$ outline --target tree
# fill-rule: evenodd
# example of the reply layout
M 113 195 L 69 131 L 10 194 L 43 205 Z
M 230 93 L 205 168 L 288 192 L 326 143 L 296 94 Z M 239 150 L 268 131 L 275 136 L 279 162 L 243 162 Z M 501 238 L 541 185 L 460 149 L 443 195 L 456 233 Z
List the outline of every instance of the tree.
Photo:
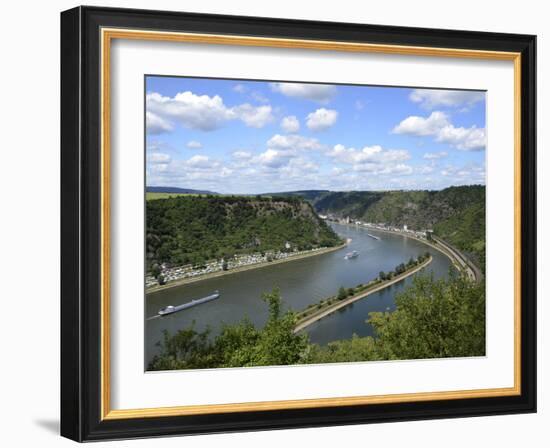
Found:
M 162 273 L 158 275 L 157 280 L 160 286 L 166 284 L 166 279 L 165 277 Z
M 380 271 L 379 274 L 379 279 L 383 281 L 386 280 L 387 276 L 386 278 L 386 273 L 384 271 Z
M 151 275 L 156 278 L 158 278 L 162 271 L 161 270 L 160 266 L 156 263 L 152 266 L 151 271 Z
M 347 290 L 342 285 L 339 289 L 337 296 L 337 299 L 340 300 L 344 300 L 347 296 Z
M 411 287 L 407 289 L 396 298 L 396 310 L 392 312 L 382 312 L 370 313 L 368 321 L 375 329 L 375 337 L 359 337 L 355 335 L 351 339 L 332 342 L 325 346 L 311 345 L 306 363 L 342 362 L 376 360 L 441 358 L 450 357 L 483 356 L 485 352 L 485 291 L 483 285 L 471 282 L 462 276 L 454 274 L 447 280 L 435 280 L 429 276 L 420 276 L 415 278 Z
M 432 276 L 416 276 L 412 285 L 396 297 L 396 311 L 370 313 L 368 321 L 376 331 L 374 337 L 362 337 L 354 336 L 348 340 L 332 342 L 325 346 L 310 344 L 307 336 L 293 333 L 298 318 L 293 311 L 283 309 L 283 303 L 278 288 L 261 296 L 268 308 L 268 317 L 264 328 L 258 329 L 246 318 L 239 323 L 222 327 L 220 334 L 213 339 L 208 330 L 197 332 L 193 326 L 179 331 L 171 337 L 166 331 L 160 345 L 161 353 L 154 358 L 148 367 L 153 370 L 283 365 L 303 363 L 344 362 L 356 361 L 481 356 L 485 355 L 485 290 L 483 284 L 474 283 L 451 271 L 447 280 L 434 280 Z M 342 287 L 339 292 L 348 290 Z
M 214 367 L 216 363 L 213 357 L 212 346 L 208 340 L 209 331 L 197 332 L 194 328 L 194 322 L 190 328 L 178 331 L 174 336 L 170 336 L 166 329 L 163 333 L 163 340 L 157 344 L 161 347 L 162 351 L 160 355 L 155 356 L 149 365 L 149 370 L 170 370 L 196 368 L 205 368 Z
M 406 270 L 405 264 L 404 263 L 400 263 L 395 269 L 395 274 L 398 275 L 402 273 Z
M 299 198 L 294 199 L 282 198 L 275 200 L 261 196 L 257 197 L 230 196 L 193 196 L 189 195 L 164 199 L 150 200 L 146 202 L 146 246 L 148 271 L 155 264 L 181 265 L 188 262 L 198 266 L 210 261 L 223 258 L 228 260 L 235 255 L 276 251 L 284 247 L 287 241 L 292 242 L 292 247 L 310 248 L 322 246 L 334 246 L 341 243 L 341 239 L 325 221 L 319 220 L 312 205 Z
M 483 286 L 469 281 L 462 276 L 451 273 L 449 280 L 436 280 L 428 276 L 418 276 L 413 281 L 413 285 L 396 297 L 396 311 L 389 313 L 371 313 L 369 319 L 377 334 L 376 346 L 382 359 L 407 359 L 476 356 L 482 356 L 485 352 L 485 291 Z
M 294 334 L 294 330 L 296 323 L 296 315 L 291 311 L 282 312 L 282 302 L 279 289 L 275 288 L 271 293 L 264 293 L 262 299 L 268 304 L 269 312 L 269 316 L 266 324 L 259 337 L 258 342 L 255 347 L 255 354 L 254 365 L 286 365 L 299 363 L 308 345 L 308 339 L 307 335 L 302 335 Z
M 223 326 L 220 334 L 213 339 L 209 337 L 209 331 L 196 332 L 193 327 L 178 331 L 173 337 L 165 332 L 161 348 L 161 353 L 154 358 L 149 367 L 152 370 L 180 369 L 189 368 L 234 367 L 296 364 L 302 362 L 308 347 L 308 340 L 307 335 L 293 334 L 296 323 L 296 315 L 291 311 L 283 312 L 281 299 L 279 290 L 275 288 L 272 292 L 263 294 L 262 298 L 268 307 L 268 319 L 263 329 L 257 329 L 248 319 L 244 319 L 238 324 Z

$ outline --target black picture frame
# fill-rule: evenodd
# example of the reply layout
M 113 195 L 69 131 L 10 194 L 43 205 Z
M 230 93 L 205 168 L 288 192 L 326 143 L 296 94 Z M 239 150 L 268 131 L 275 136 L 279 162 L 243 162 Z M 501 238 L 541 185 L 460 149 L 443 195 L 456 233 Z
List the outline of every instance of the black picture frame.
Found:
M 61 13 L 61 355 L 61 435 L 77 441 L 150 437 L 157 436 L 306 427 L 536 412 L 536 61 L 536 36 L 526 35 L 309 21 L 92 7 L 78 7 Z M 100 76 L 100 31 L 102 27 L 314 40 L 512 52 L 521 53 L 521 318 L 521 395 L 514 396 L 280 410 L 105 420 L 101 418 L 101 262 L 100 241 L 101 229 Z

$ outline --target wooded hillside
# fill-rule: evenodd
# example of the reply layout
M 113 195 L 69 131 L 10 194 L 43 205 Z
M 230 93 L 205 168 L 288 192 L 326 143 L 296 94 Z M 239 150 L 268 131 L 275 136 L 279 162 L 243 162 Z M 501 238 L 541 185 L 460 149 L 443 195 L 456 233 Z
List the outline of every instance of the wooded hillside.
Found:
M 319 219 L 311 204 L 298 197 L 292 198 L 229 196 L 181 196 L 146 202 L 146 229 L 147 261 L 148 267 L 156 263 L 166 263 L 170 265 L 178 265 L 190 263 L 199 264 L 208 260 L 226 258 L 235 255 L 255 252 L 304 250 L 320 247 L 331 247 L 341 243 L 340 239 L 335 233 L 323 220 Z

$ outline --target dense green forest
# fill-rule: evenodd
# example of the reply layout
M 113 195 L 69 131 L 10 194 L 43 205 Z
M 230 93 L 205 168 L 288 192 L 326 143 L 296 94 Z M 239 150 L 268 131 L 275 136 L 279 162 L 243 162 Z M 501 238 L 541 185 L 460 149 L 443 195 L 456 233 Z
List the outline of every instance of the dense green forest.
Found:
M 173 335 L 165 332 L 160 354 L 154 357 L 149 366 L 149 370 L 162 370 L 300 364 L 380 360 L 417 359 L 450 357 L 483 356 L 485 352 L 485 291 L 483 285 L 470 282 L 462 276 L 451 274 L 447 280 L 435 280 L 430 276 L 416 276 L 412 286 L 397 296 L 395 312 L 370 313 L 368 321 L 375 329 L 375 337 L 360 337 L 355 335 L 349 340 L 337 341 L 321 346 L 310 343 L 307 334 L 297 334 L 293 332 L 298 317 L 293 310 L 283 310 L 283 303 L 278 289 L 262 296 L 269 309 L 269 316 L 266 325 L 259 330 L 247 318 L 235 325 L 225 325 L 217 337 L 211 337 L 209 331 L 197 332 L 193 327 L 182 330 Z
M 372 191 L 330 192 L 319 190 L 286 193 L 288 194 L 302 196 L 311 202 L 319 213 L 351 218 L 369 222 L 401 227 L 405 224 L 411 229 L 433 229 L 436 234 L 470 256 L 480 267 L 484 268 L 485 260 L 485 187 L 480 185 L 451 187 L 438 191 L 419 190 L 413 191 Z
M 310 203 L 299 197 L 203 196 L 189 195 L 146 201 L 146 226 L 147 268 L 163 262 L 173 266 L 190 263 L 198 265 L 208 260 L 226 258 L 239 254 L 277 250 L 304 250 L 320 247 L 332 247 L 341 243 L 340 239 L 328 225 L 318 217 Z M 285 248 L 288 241 L 290 249 Z

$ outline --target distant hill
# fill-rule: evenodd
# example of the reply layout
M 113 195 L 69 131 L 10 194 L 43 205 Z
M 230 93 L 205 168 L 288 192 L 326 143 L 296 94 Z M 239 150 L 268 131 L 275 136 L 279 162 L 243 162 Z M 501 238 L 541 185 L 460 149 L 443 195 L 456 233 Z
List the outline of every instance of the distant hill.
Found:
M 422 190 L 410 191 L 369 191 L 331 192 L 320 195 L 310 201 L 318 213 L 329 214 L 339 217 L 347 217 L 373 223 L 383 223 L 387 225 L 400 227 L 406 224 L 411 229 L 433 229 L 435 233 L 460 249 L 470 254 L 483 269 L 485 257 L 485 187 L 480 185 L 451 187 L 437 191 Z
M 227 196 L 181 195 L 160 200 L 146 201 L 146 240 L 147 266 L 152 266 L 157 263 L 165 263 L 176 265 L 191 263 L 200 264 L 208 260 L 226 258 L 236 254 L 291 250 L 306 250 L 319 247 L 332 247 L 341 243 L 340 239 L 328 224 L 318 217 L 310 203 L 298 197 Z M 291 247 L 286 247 L 287 241 Z
M 210 194 L 214 195 L 219 194 L 214 192 L 206 190 L 199 190 L 183 188 L 176 187 L 156 186 L 146 186 L 146 192 L 151 193 L 156 193 L 189 194 Z
M 301 197 L 311 202 L 316 201 L 323 196 L 332 193 L 328 190 L 301 190 L 297 191 L 282 192 L 268 193 L 264 194 L 261 196 L 284 197 L 294 197 L 296 196 Z

